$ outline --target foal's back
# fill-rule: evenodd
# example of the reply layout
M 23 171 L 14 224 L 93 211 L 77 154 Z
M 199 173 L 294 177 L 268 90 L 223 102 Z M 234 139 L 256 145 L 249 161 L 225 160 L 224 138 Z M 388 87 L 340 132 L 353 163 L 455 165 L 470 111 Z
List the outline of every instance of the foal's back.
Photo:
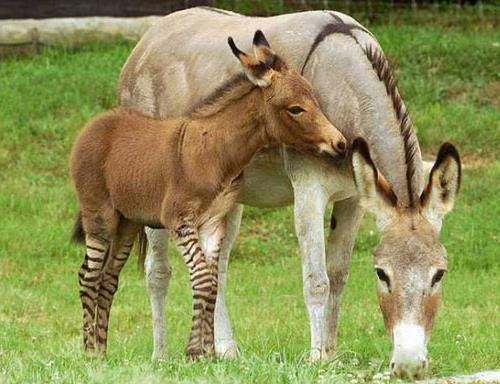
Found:
M 71 173 L 80 198 L 90 203 L 82 206 L 99 205 L 99 201 L 108 201 L 124 215 L 140 222 L 159 224 L 158 214 L 166 187 L 165 182 L 175 176 L 167 174 L 176 168 L 166 164 L 175 148 L 176 126 L 180 125 L 180 120 L 156 120 L 125 108 L 117 108 L 97 116 L 85 126 L 73 149 L 70 164 Z M 142 135 L 136 135 L 139 129 Z M 139 210 L 142 216 L 137 217 Z

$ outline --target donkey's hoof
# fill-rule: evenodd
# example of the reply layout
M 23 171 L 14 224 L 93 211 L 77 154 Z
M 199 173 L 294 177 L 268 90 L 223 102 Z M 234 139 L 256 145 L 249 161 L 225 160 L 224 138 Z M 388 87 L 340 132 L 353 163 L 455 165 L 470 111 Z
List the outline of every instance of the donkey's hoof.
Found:
M 315 349 L 311 350 L 310 354 L 307 360 L 308 363 L 315 363 L 328 360 L 329 356 L 324 348 L 322 349 Z
M 167 361 L 165 352 L 161 351 L 163 352 L 154 351 L 151 358 L 152 361 L 155 362 L 159 363 Z
M 218 357 L 225 359 L 232 359 L 236 358 L 239 354 L 239 350 L 234 340 L 230 339 L 228 340 L 220 340 L 216 341 L 215 350 L 217 358 Z

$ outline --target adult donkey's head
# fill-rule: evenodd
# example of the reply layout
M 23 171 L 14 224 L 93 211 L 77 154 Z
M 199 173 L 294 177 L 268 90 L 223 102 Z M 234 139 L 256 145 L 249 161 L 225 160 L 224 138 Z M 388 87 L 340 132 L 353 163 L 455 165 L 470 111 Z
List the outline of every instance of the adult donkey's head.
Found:
M 287 144 L 308 153 L 325 154 L 333 157 L 344 156 L 347 149 L 346 140 L 343 135 L 326 117 L 321 110 L 317 99 L 309 82 L 295 70 L 289 67 L 271 48 L 263 33 L 259 30 L 254 34 L 253 44 L 254 56 L 245 53 L 238 49 L 231 37 L 227 40 L 231 49 L 242 65 L 247 77 L 252 83 L 260 88 L 265 102 L 259 112 L 265 115 L 266 129 L 270 137 L 279 142 Z
M 433 318 L 437 312 L 441 296 L 441 281 L 447 269 L 447 260 L 445 247 L 439 242 L 439 234 L 443 218 L 452 209 L 460 187 L 461 165 L 458 153 L 454 146 L 448 143 L 442 145 L 429 177 L 428 183 L 416 205 L 410 208 L 398 203 L 398 199 L 383 175 L 378 171 L 370 157 L 367 144 L 363 139 L 357 139 L 353 144 L 353 170 L 355 182 L 364 208 L 374 214 L 381 236 L 380 243 L 374 251 L 374 265 L 378 280 L 378 296 L 386 328 L 392 340 L 393 350 L 390 366 L 394 375 L 412 378 L 421 377 L 427 368 L 427 351 L 426 346 L 432 327 Z

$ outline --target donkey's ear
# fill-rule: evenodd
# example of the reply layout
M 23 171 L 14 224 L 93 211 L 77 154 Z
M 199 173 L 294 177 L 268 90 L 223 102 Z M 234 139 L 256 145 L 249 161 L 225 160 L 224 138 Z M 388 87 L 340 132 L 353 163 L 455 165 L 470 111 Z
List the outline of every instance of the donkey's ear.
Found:
M 272 49 L 265 36 L 261 30 L 257 30 L 254 35 L 253 44 L 254 53 L 257 60 L 264 63 L 269 67 L 277 71 L 281 71 L 287 68 L 284 62 Z
M 245 72 L 249 80 L 257 86 L 264 88 L 270 85 L 271 81 L 274 71 L 268 66 L 264 63 L 249 55 L 241 51 L 235 44 L 233 39 L 230 36 L 228 39 L 228 43 L 233 53 L 238 59 L 242 65 Z
M 378 171 L 370 156 L 368 146 L 365 140 L 361 138 L 354 139 L 352 147 L 352 163 L 354 180 L 360 197 L 360 202 L 363 207 L 375 215 L 378 227 L 382 228 L 385 224 L 394 214 L 397 203 L 397 198 L 395 194 L 384 177 Z
M 442 220 L 445 215 L 452 210 L 455 201 L 459 191 L 461 180 L 461 164 L 458 152 L 452 144 L 447 143 L 441 145 L 435 164 L 430 172 L 429 181 L 420 198 L 422 213 L 436 228 L 439 231 L 441 227 Z

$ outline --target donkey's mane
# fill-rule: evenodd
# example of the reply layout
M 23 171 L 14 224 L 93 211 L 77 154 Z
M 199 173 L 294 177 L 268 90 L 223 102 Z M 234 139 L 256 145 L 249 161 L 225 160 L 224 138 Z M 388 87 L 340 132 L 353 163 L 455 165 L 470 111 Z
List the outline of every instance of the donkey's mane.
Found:
M 397 88 L 397 83 L 386 57 L 381 51 L 371 46 L 366 46 L 364 51 L 373 68 L 376 72 L 379 79 L 384 83 L 386 90 L 392 101 L 394 110 L 400 125 L 400 132 L 403 139 L 404 151 L 406 167 L 406 176 L 408 192 L 409 207 L 414 207 L 418 200 L 417 192 L 414 187 L 419 181 L 414 179 L 418 176 L 416 166 L 415 157 L 418 151 L 418 143 L 412 127 L 412 123 L 410 119 L 409 114 L 401 97 Z
M 418 201 L 418 191 L 415 187 L 420 183 L 415 179 L 419 177 L 415 160 L 418 150 L 418 142 L 413 130 L 411 121 L 407 110 L 397 88 L 397 83 L 387 59 L 381 50 L 374 46 L 370 45 L 363 47 L 358 39 L 352 32 L 357 30 L 373 36 L 368 30 L 358 25 L 345 23 L 340 17 L 329 11 L 330 16 L 335 20 L 325 25 L 316 37 L 307 55 L 301 71 L 302 74 L 313 53 L 320 43 L 328 36 L 334 34 L 342 34 L 352 38 L 355 42 L 362 50 L 371 64 L 377 75 L 380 81 L 384 83 L 388 96 L 391 98 L 394 110 L 400 126 L 400 133 L 403 140 L 404 152 L 406 167 L 406 176 L 408 196 L 408 203 L 409 207 L 415 207 Z
M 192 118 L 202 118 L 211 116 L 219 112 L 225 108 L 231 103 L 243 97 L 257 87 L 249 81 L 245 73 L 241 72 L 228 80 L 219 87 L 207 97 L 197 104 L 194 107 L 188 115 Z

